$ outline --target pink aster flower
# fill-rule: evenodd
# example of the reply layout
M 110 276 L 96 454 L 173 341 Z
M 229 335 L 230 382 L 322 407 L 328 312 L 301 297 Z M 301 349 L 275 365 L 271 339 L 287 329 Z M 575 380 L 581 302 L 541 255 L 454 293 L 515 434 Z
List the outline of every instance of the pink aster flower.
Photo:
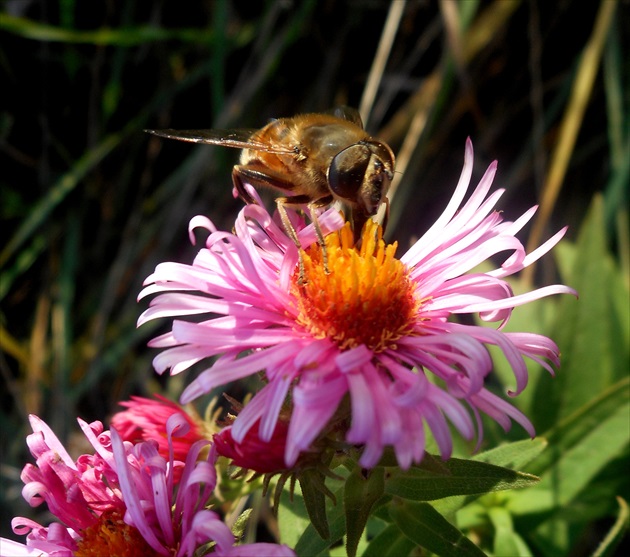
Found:
M 270 439 L 263 441 L 259 433 L 260 421 L 251 428 L 240 442 L 236 441 L 232 434 L 232 425 L 225 427 L 218 433 L 213 435 L 213 440 L 217 453 L 230 459 L 233 465 L 264 474 L 283 472 L 286 468 L 284 456 L 288 431 L 288 423 L 282 419 L 279 419 Z
M 15 517 L 11 525 L 17 535 L 27 534 L 26 545 L 2 539 L 3 547 L 11 547 L 17 554 L 85 557 L 95 555 L 138 556 L 192 556 L 214 541 L 213 554 L 218 556 L 261 555 L 294 556 L 289 547 L 272 544 L 254 544 L 247 546 L 234 546 L 235 539 L 228 527 L 214 512 L 206 508 L 216 484 L 215 453 L 211 448 L 204 460 L 199 455 L 209 442 L 201 440 L 191 446 L 185 463 L 172 460 L 162 458 L 155 442 L 129 443 L 122 440 L 115 430 L 104 431 L 101 422 L 86 423 L 79 419 L 79 424 L 95 452 L 91 455 L 82 455 L 75 462 L 48 426 L 37 417 L 31 415 L 30 420 L 34 433 L 26 439 L 37 465 L 26 464 L 21 476 L 25 484 L 23 495 L 33 507 L 46 502 L 50 511 L 60 520 L 45 527 L 27 518 Z M 176 414 L 167 422 L 168 437 L 187 428 L 185 421 Z M 175 467 L 183 467 L 178 487 L 172 479 Z
M 132 395 L 131 400 L 119 403 L 127 410 L 115 413 L 110 420 L 110 424 L 119 434 L 123 440 L 135 443 L 142 441 L 155 440 L 158 444 L 159 454 L 168 459 L 171 446 L 174 453 L 174 459 L 184 461 L 192 444 L 204 438 L 202 424 L 193 419 L 182 406 L 159 395 L 155 395 L 155 400 Z M 179 415 L 188 425 L 186 434 L 168 440 L 166 424 L 169 418 L 175 414 Z
M 231 428 L 231 437 L 239 444 L 258 423 L 260 439 L 269 442 L 288 399 L 291 413 L 284 463 L 290 467 L 321 435 L 340 434 L 347 444 L 362 446 L 361 466 L 375 467 L 387 446 L 393 447 L 401 468 L 421 461 L 425 450 L 425 424 L 430 430 L 444 459 L 453 451 L 449 420 L 466 440 L 481 432 L 480 413 L 485 413 L 507 430 L 514 419 L 533 437 L 533 426 L 521 412 L 483 386 L 493 366 L 487 346 L 498 346 L 514 371 L 515 387 L 508 396 L 520 394 L 529 380 L 524 358 L 532 358 L 552 373 L 559 364 L 558 346 L 549 338 L 533 333 L 508 333 L 501 330 L 515 307 L 549 295 L 576 292 L 565 285 L 549 286 L 516 296 L 504 278 L 522 270 L 549 251 L 565 234 L 564 228 L 529 255 L 516 235 L 535 213 L 535 206 L 512 223 L 494 208 L 504 190 L 488 194 L 497 168 L 493 162 L 464 204 L 473 168 L 473 147 L 467 141 L 463 171 L 450 203 L 428 232 L 399 259 L 395 257 L 396 244 L 385 245 L 378 226 L 370 222 L 363 232 L 360 249 L 353 244 L 352 233 L 334 208 L 318 216 L 326 241 L 327 269 L 313 227 L 292 212 L 291 216 L 301 244 L 305 282 L 297 280 L 298 251 L 289 237 L 260 205 L 248 205 L 237 217 L 234 234 L 218 231 L 208 219 L 196 216 L 190 223 L 190 235 L 197 226 L 211 232 L 192 264 L 162 263 L 148 279 L 140 297 L 158 293 L 139 320 L 139 325 L 153 318 L 200 315 L 201 321 L 174 320 L 171 331 L 151 341 L 152 346 L 166 349 L 153 360 L 157 372 L 180 373 L 198 362 L 218 356 L 182 393 L 183 404 L 215 388 L 262 371 L 267 383 L 244 408 Z M 507 254 L 500 266 L 490 272 L 465 274 L 502 251 Z M 495 328 L 457 323 L 452 316 L 473 314 L 499 325 Z

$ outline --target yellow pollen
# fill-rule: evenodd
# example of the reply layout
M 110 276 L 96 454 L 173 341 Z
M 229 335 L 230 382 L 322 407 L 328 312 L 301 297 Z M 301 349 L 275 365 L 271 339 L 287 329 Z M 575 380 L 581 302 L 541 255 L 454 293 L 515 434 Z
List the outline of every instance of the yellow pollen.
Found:
M 292 290 L 297 300 L 298 323 L 316 338 L 329 338 L 343 350 L 357 347 L 363 344 L 375 352 L 380 352 L 395 345 L 396 341 L 406 334 L 410 334 L 418 307 L 412 283 L 408 277 L 406 267 L 394 257 L 398 243 L 386 245 L 382 238 L 382 227 L 369 220 L 363 230 L 360 249 L 353 246 L 353 234 L 348 223 L 340 230 L 325 237 L 328 273 L 324 267 L 321 246 L 315 243 L 303 252 L 305 284 L 298 284 L 298 272 L 293 275 Z
M 125 523 L 120 512 L 114 510 L 104 512 L 99 518 L 97 523 L 81 532 L 82 536 L 78 543 L 78 549 L 74 553 L 74 557 L 101 557 L 106 555 L 120 557 L 133 557 L 137 556 L 156 557 L 160 555 L 150 547 L 136 528 Z

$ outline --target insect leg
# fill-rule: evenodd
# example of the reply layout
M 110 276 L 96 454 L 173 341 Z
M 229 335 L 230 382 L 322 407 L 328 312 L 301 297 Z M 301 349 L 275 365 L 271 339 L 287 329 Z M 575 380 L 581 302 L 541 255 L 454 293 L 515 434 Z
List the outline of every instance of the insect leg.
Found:
M 244 187 L 244 183 L 242 177 L 243 173 L 240 166 L 236 165 L 238 166 L 234 166 L 232 173 L 232 178 L 233 184 L 239 195 L 243 201 L 247 204 L 257 204 L 256 202 Z
M 360 209 L 356 207 L 350 209 L 352 226 L 354 238 L 354 244 L 358 247 L 360 243 L 362 231 L 366 221 L 371 217 Z
M 318 241 L 322 251 L 322 259 L 325 273 L 330 274 L 328 266 L 328 258 L 327 251 L 323 235 L 318 219 L 315 209 L 319 206 L 317 202 L 312 202 L 308 204 L 309 212 L 314 225 L 315 230 Z
M 390 208 L 390 201 L 388 197 L 385 195 L 382 199 L 382 203 L 385 204 L 385 212 L 383 217 L 382 226 L 383 232 L 385 232 L 389 220 Z
M 253 165 L 236 165 L 233 170 L 232 174 L 233 184 L 242 199 L 249 204 L 256 204 L 256 202 L 243 186 L 245 182 L 249 183 L 256 187 L 267 186 L 282 189 L 278 179 L 256 168 L 252 168 Z M 281 197 L 276 199 L 277 208 L 285 231 L 297 247 L 299 260 L 299 271 L 298 284 L 301 285 L 305 283 L 304 278 L 305 273 L 303 259 L 301 251 L 301 246 L 295 230 L 289 219 L 285 206 L 287 198 Z
M 288 216 L 285 205 L 287 201 L 287 198 L 281 197 L 276 199 L 277 206 L 279 215 L 285 230 L 296 246 L 298 250 L 298 258 L 299 256 L 298 265 L 299 267 L 298 284 L 300 286 L 305 284 L 305 271 L 301 245 L 296 232 Z
M 325 272 L 329 274 L 328 259 L 322 231 L 314 209 L 330 204 L 333 200 L 332 196 L 326 195 L 314 201 L 310 195 L 299 194 L 291 197 L 280 197 L 276 199 L 277 207 L 284 229 L 298 249 L 299 257 L 299 271 L 298 284 L 303 285 L 305 281 L 305 273 L 301 247 L 296 231 L 291 223 L 286 210 L 286 206 L 302 207 L 307 204 L 314 225 L 318 241 L 322 249 L 322 256 Z M 244 165 L 236 165 L 233 170 L 232 175 L 234 187 L 246 203 L 255 203 L 255 201 L 245 188 L 243 184 L 248 183 L 255 187 L 267 187 L 286 192 L 295 191 L 296 185 L 288 175 L 268 169 L 258 161 L 251 161 Z
M 252 197 L 247 191 L 244 186 L 245 183 L 249 184 L 256 188 L 268 187 L 283 192 L 291 192 L 295 190 L 295 186 L 290 177 L 282 173 L 270 170 L 258 161 L 251 161 L 244 165 L 238 165 L 234 166 L 232 173 L 233 184 L 242 199 L 248 204 L 256 203 Z M 304 196 L 296 196 L 296 199 L 306 197 L 305 201 L 300 200 L 296 204 L 303 204 L 308 202 L 312 198 Z
M 323 234 L 315 209 L 323 207 L 330 204 L 333 200 L 332 196 L 327 196 L 314 201 L 310 200 L 308 196 L 301 195 L 286 198 L 282 198 L 284 205 L 293 205 L 297 206 L 306 204 L 314 226 L 318 242 L 322 251 L 322 260 L 325 273 L 330 274 L 328 266 L 328 256 Z

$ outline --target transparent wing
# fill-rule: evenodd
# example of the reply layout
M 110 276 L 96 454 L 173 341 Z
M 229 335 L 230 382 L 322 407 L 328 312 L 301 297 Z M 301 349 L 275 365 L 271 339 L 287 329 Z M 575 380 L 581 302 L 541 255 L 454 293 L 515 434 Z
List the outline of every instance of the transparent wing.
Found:
M 183 130 L 168 129 L 160 130 L 152 130 L 146 129 L 145 132 L 161 137 L 183 141 L 206 144 L 218 145 L 235 148 L 244 149 L 249 149 L 282 154 L 292 154 L 294 150 L 286 146 L 276 145 L 261 141 L 253 140 L 252 136 L 260 130 L 254 129 L 231 129 L 227 130 L 215 129 Z
M 340 119 L 348 121 L 354 124 L 363 129 L 363 124 L 362 119 L 358 111 L 351 107 L 343 105 L 345 106 L 338 106 L 326 112 Z

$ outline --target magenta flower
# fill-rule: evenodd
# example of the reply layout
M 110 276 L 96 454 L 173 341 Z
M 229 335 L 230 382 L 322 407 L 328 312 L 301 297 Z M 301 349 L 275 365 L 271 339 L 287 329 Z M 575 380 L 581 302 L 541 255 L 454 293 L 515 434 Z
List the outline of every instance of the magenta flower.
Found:
M 9 540 L 2 540 L 3 547 L 10 546 L 17 554 L 85 557 L 95 555 L 184 557 L 198 555 L 198 550 L 214 542 L 213 556 L 266 555 L 290 556 L 294 554 L 288 547 L 271 544 L 253 544 L 249 546 L 234 546 L 234 536 L 217 514 L 206 508 L 216 484 L 215 453 L 211 448 L 205 459 L 199 456 L 209 442 L 199 441 L 191 446 L 185 463 L 172 460 L 163 458 L 159 453 L 157 443 L 145 442 L 134 444 L 123 441 L 115 430 L 104 431 L 101 422 L 86 423 L 79 419 L 79 424 L 95 451 L 93 455 L 82 455 L 75 462 L 48 426 L 37 417 L 31 415 L 30 420 L 34 432 L 27 440 L 30 450 L 37 460 L 36 467 L 27 463 L 21 476 L 25 484 L 23 495 L 33 507 L 45 502 L 59 521 L 44 527 L 29 519 L 18 517 L 13 519 L 12 526 L 16 534 L 27 535 L 26 546 Z M 178 414 L 168 420 L 167 431 L 169 439 L 179 431 L 185 435 L 186 423 Z M 181 478 L 177 485 L 174 481 L 174 469 L 182 467 Z
M 510 396 L 520 393 L 528 383 L 525 356 L 539 362 L 551 373 L 559 363 L 558 347 L 549 338 L 531 333 L 509 333 L 500 331 L 515 307 L 549 295 L 576 292 L 565 285 L 548 286 L 516 297 L 504 278 L 521 270 L 549 251 L 564 236 L 565 228 L 529 255 L 515 235 L 533 217 L 535 206 L 515 221 L 504 221 L 501 213 L 493 209 L 503 190 L 488 194 L 497 166 L 492 163 L 466 203 L 462 204 L 473 170 L 473 147 L 467 141 L 463 171 L 454 194 L 445 211 L 422 238 L 399 259 L 395 258 L 396 244 L 384 245 L 380 229 L 372 222 L 364 229 L 360 250 L 353 245 L 351 232 L 333 208 L 318 217 L 326 239 L 327 269 L 313 227 L 291 213 L 302 247 L 306 284 L 299 283 L 296 270 L 298 253 L 292 241 L 260 205 L 245 206 L 236 221 L 234 234 L 217 231 L 208 218 L 196 217 L 190 222 L 190 234 L 197 226 L 211 231 L 204 248 L 199 251 L 192 265 L 163 262 L 148 279 L 140 297 L 158 293 L 138 323 L 162 317 L 207 316 L 201 323 L 175 319 L 171 331 L 151 341 L 152 346 L 166 349 L 155 358 L 154 366 L 160 374 L 169 369 L 174 375 L 207 358 L 220 356 L 189 385 L 180 399 L 185 403 L 224 384 L 264 371 L 266 383 L 237 417 L 230 434 L 236 443 L 242 443 L 251 429 L 258 426 L 261 440 L 270 441 L 280 414 L 289 398 L 291 414 L 284 458 L 289 468 L 321 435 L 340 434 L 348 445 L 362 445 L 361 466 L 375 467 L 387 446 L 393 447 L 401 468 L 421 461 L 425 450 L 424 424 L 429 427 L 443 457 L 451 455 L 452 441 L 448 419 L 466 440 L 481 434 L 480 412 L 485 413 L 507 430 L 514 419 L 533 437 L 533 426 L 522 413 L 484 387 L 484 381 L 493 368 L 487 345 L 498 346 L 513 369 L 516 384 Z M 501 266 L 489 272 L 464 274 L 500 252 L 509 252 Z M 451 316 L 477 314 L 484 321 L 498 322 L 498 328 L 459 324 Z
M 232 461 L 232 465 L 248 469 L 263 474 L 274 474 L 286 470 L 284 455 L 286 448 L 286 442 L 288 431 L 288 424 L 283 420 L 279 418 L 271 438 L 265 441 L 260 438 L 259 431 L 260 422 L 248 430 L 244 438 L 240 442 L 236 442 L 232 435 L 232 426 L 224 427 L 220 432 L 213 435 L 213 441 L 217 454 L 228 458 Z
M 123 440 L 133 443 L 152 440 L 157 441 L 159 452 L 167 460 L 172 449 L 174 459 L 184 461 L 192 445 L 196 442 L 204 438 L 203 426 L 190 416 L 181 405 L 156 394 L 154 399 L 136 396 L 132 396 L 130 400 L 118 403 L 127 409 L 116 413 L 110 419 L 110 426 L 115 429 Z M 179 415 L 187 424 L 187 434 L 168 439 L 166 425 L 168 420 L 173 414 Z

